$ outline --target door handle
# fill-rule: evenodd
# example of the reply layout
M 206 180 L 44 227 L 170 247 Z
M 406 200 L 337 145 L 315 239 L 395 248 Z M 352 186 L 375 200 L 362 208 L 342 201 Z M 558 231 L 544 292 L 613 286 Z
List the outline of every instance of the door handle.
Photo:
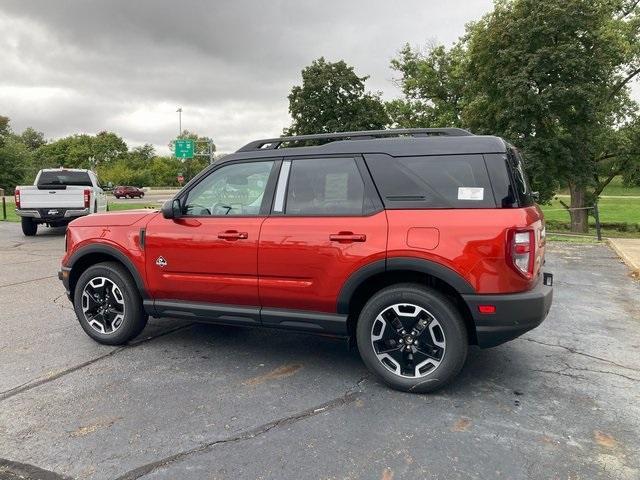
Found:
M 329 240 L 341 243 L 362 242 L 366 241 L 366 234 L 355 234 L 351 232 L 340 232 L 337 234 L 333 234 L 329 235 Z
M 218 236 L 219 239 L 230 240 L 248 239 L 248 234 L 247 232 L 243 232 L 233 231 L 229 230 L 231 231 L 227 231 L 219 233 Z

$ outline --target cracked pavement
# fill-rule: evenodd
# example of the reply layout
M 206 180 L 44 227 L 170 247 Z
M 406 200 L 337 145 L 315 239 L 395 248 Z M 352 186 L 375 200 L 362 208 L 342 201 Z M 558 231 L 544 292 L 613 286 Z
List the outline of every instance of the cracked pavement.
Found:
M 539 328 L 510 343 L 490 350 L 471 349 L 463 372 L 453 384 L 433 395 L 413 395 L 388 390 L 369 375 L 355 351 L 349 351 L 343 341 L 297 334 L 195 324 L 167 319 L 152 320 L 140 337 L 126 347 L 98 346 L 80 329 L 56 275 L 64 245 L 63 232 L 43 228 L 36 238 L 23 238 L 18 224 L 0 223 L 0 479 L 121 479 L 328 478 L 539 479 L 640 479 L 640 285 L 612 251 L 602 245 L 551 244 L 548 250 L 547 269 L 555 274 L 555 297 L 550 316 Z

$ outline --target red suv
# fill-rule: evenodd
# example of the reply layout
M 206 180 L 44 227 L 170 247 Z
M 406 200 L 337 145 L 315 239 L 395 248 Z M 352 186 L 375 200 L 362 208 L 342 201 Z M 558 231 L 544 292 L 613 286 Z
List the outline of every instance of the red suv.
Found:
M 117 199 L 130 197 L 131 198 L 137 197 L 141 199 L 144 197 L 144 191 L 138 187 L 132 186 L 118 186 L 113 190 L 113 194 Z
M 150 317 L 172 317 L 223 324 L 266 327 L 338 336 L 354 340 L 367 367 L 393 388 L 417 392 L 431 391 L 451 380 L 463 368 L 469 343 L 488 348 L 506 342 L 541 324 L 552 302 L 552 274 L 544 273 L 545 223 L 527 183 L 520 153 L 502 139 L 490 136 L 476 136 L 459 129 L 409 129 L 276 138 L 252 142 L 201 172 L 158 212 L 146 210 L 93 215 L 72 221 L 67 232 L 67 250 L 60 274 L 84 331 L 101 344 L 123 344 L 139 334 Z

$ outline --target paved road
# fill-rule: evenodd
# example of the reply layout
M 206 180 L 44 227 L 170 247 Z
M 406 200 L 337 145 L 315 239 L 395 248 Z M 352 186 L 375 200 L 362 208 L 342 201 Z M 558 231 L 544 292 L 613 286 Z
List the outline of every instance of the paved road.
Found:
M 154 320 L 138 340 L 121 349 L 95 344 L 80 330 L 55 274 L 63 248 L 63 234 L 50 230 L 28 239 L 19 235 L 19 225 L 0 222 L 0 459 L 0 478 L 165 479 L 353 479 L 431 478 L 436 479 L 639 479 L 640 471 L 640 287 L 614 253 L 603 245 L 551 245 L 547 265 L 556 275 L 556 298 L 549 319 L 538 329 L 509 344 L 487 351 L 472 349 L 463 372 L 453 385 L 433 395 L 416 395 L 394 392 L 375 382 L 356 355 L 336 340 L 288 333 L 199 325 L 169 320 Z
M 142 199 L 136 198 L 123 198 L 117 199 L 111 195 L 108 196 L 109 203 L 120 204 L 120 203 L 133 204 L 145 203 L 146 204 L 160 205 L 169 199 L 173 197 L 173 193 L 162 193 L 158 194 L 154 193 L 147 193 Z

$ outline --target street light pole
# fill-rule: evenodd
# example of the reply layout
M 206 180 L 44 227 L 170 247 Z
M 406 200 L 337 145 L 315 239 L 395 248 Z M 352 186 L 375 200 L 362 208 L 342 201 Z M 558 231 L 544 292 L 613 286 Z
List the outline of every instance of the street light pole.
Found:
M 178 136 L 179 138 L 182 133 L 181 119 L 182 109 L 180 106 L 176 111 L 178 114 L 179 112 L 179 129 Z

